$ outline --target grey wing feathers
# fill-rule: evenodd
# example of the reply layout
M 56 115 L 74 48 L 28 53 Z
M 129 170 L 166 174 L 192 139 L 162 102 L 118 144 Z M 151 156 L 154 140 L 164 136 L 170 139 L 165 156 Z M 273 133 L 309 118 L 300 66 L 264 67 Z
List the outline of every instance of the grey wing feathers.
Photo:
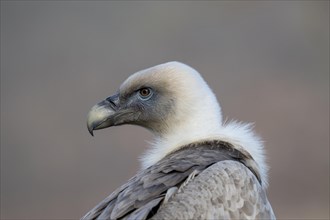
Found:
M 188 198 L 194 195 L 191 199 L 200 200 L 200 204 L 195 207 L 206 206 L 202 204 L 205 196 L 212 195 L 214 190 L 223 190 L 223 197 L 225 196 L 228 201 L 223 198 L 219 197 L 208 197 L 213 199 L 213 203 L 226 208 L 226 204 L 222 204 L 222 199 L 226 202 L 230 203 L 228 195 L 232 195 L 237 197 L 235 201 L 239 199 L 242 195 L 247 196 L 252 195 L 245 195 L 243 190 L 240 195 L 233 192 L 238 189 L 244 189 L 244 184 L 253 177 L 254 182 L 251 186 L 256 187 L 252 189 L 262 192 L 258 177 L 258 172 L 252 167 L 245 164 L 252 164 L 250 156 L 233 149 L 228 143 L 216 141 L 190 145 L 183 147 L 179 150 L 170 154 L 152 166 L 139 172 L 124 185 L 115 191 L 108 197 L 85 215 L 82 219 L 148 219 L 154 216 L 155 219 L 184 219 L 201 216 L 195 212 L 188 213 L 183 210 L 174 212 L 175 206 L 168 205 L 176 201 L 177 203 L 189 205 L 189 201 L 182 201 L 179 197 L 187 194 Z M 164 198 L 168 189 L 174 187 L 179 187 L 178 193 L 175 193 L 170 197 L 168 202 L 164 203 Z M 215 164 L 221 164 L 228 161 L 236 164 L 240 169 L 234 169 L 231 167 L 215 166 Z M 246 172 L 250 174 L 250 179 L 245 177 L 242 181 L 239 173 L 235 176 L 229 176 L 229 171 L 234 173 L 237 172 Z M 250 202 L 246 201 L 240 209 L 249 213 Z M 194 171 L 199 174 L 187 183 L 183 184 Z M 211 217 L 219 213 L 218 208 L 213 212 L 209 212 Z M 210 185 L 211 181 L 218 181 L 218 185 Z M 206 175 L 210 175 L 206 180 L 200 178 Z M 228 207 L 234 209 L 233 204 L 229 204 Z M 226 187 L 228 188 L 221 188 L 221 184 Z M 228 180 L 234 182 L 229 184 Z M 210 206 L 211 209 L 217 206 Z M 211 191 L 209 187 L 214 187 Z M 220 213 L 226 214 L 225 211 Z M 208 194 L 201 194 L 203 192 Z
M 171 198 L 167 203 L 160 207 L 158 211 L 151 219 L 160 219 L 275 219 L 275 216 L 265 194 L 264 190 L 260 185 L 256 177 L 242 164 L 235 161 L 226 160 L 217 163 L 206 169 L 193 179 L 174 195 Z

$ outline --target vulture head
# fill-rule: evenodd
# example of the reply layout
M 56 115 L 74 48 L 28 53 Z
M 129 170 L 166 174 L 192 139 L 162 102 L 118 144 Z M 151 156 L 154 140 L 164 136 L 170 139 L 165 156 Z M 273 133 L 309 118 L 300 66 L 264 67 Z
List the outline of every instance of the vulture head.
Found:
M 151 131 L 155 136 L 153 146 L 145 155 L 142 159 L 142 163 L 144 167 L 148 167 L 161 159 L 174 150 L 181 146 L 197 141 L 211 139 L 220 139 L 231 143 L 238 147 L 242 147 L 251 154 L 259 165 L 264 163 L 262 144 L 259 139 L 252 131 L 250 124 L 245 124 L 233 122 L 226 125 L 222 124 L 222 116 L 220 107 L 214 94 L 210 88 L 198 72 L 189 66 L 179 62 L 168 62 L 135 73 L 123 82 L 116 93 L 110 96 L 104 100 L 93 106 L 88 115 L 87 126 L 89 131 L 93 136 L 93 131 L 104 128 L 126 124 L 139 125 Z M 260 172 L 266 176 L 266 168 L 261 168 Z
M 171 135 L 179 133 L 183 137 L 189 133 L 200 133 L 207 130 L 219 128 L 221 124 L 221 119 L 220 108 L 214 95 L 197 71 L 186 65 L 178 62 L 170 62 L 147 69 L 138 72 L 130 76 L 120 87 L 117 93 L 109 97 L 92 107 L 90 113 L 89 111 L 87 124 L 89 132 L 93 135 L 93 130 L 102 129 L 107 127 L 128 124 L 138 125 L 146 128 L 152 132 L 158 137 L 169 138 Z

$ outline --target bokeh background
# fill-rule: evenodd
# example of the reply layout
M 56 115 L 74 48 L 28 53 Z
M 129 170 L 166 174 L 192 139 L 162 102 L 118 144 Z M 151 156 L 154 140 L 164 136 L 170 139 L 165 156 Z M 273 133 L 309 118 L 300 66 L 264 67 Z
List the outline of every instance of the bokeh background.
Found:
M 86 130 L 86 116 L 91 106 L 115 92 L 123 80 L 134 72 L 154 65 L 173 60 L 185 62 L 198 70 L 214 90 L 222 106 L 224 117 L 257 123 L 255 129 L 264 138 L 270 167 L 270 183 L 268 195 L 278 219 L 329 219 L 329 1 L 213 1 L 209 2 L 167 1 L 1 1 L 1 219 L 77 219 L 128 179 L 139 169 L 139 157 L 148 146 L 147 141 L 153 136 L 140 127 L 124 126 L 98 131 L 93 139 Z

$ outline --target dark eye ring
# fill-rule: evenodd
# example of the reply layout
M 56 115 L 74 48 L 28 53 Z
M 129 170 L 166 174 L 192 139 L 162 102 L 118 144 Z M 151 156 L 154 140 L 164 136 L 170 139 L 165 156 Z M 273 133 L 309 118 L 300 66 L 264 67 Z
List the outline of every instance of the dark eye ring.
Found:
M 152 93 L 150 89 L 148 88 L 143 88 L 139 90 L 140 97 L 144 99 L 148 98 Z

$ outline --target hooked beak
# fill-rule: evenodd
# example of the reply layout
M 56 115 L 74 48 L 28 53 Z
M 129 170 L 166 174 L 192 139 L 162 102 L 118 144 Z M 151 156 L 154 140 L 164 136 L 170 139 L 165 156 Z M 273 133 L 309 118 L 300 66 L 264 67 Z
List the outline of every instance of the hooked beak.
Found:
M 87 127 L 89 132 L 93 137 L 93 131 L 96 130 L 106 128 L 114 125 L 114 117 L 116 114 L 118 108 L 117 108 L 119 100 L 118 98 L 118 94 L 115 95 L 110 97 L 93 106 L 88 114 L 87 119 Z

